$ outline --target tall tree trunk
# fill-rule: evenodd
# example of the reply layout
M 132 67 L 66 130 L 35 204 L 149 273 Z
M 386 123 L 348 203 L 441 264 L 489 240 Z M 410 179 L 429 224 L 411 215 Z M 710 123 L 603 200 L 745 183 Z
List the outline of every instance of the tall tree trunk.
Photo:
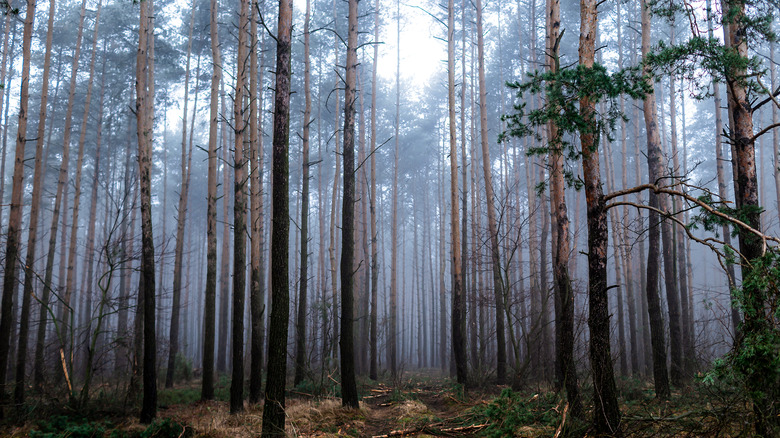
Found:
M 24 271 L 25 277 L 23 289 L 23 300 L 21 312 L 19 338 L 19 346 L 17 351 L 16 382 L 14 400 L 17 405 L 23 405 L 26 387 L 25 382 L 29 325 L 29 318 L 32 294 L 35 277 L 33 269 L 36 258 L 36 247 L 38 227 L 45 171 L 42 165 L 44 153 L 43 147 L 46 123 L 49 79 L 53 34 L 53 25 L 55 10 L 55 0 L 50 0 L 47 27 L 45 52 L 41 86 L 40 105 L 36 142 L 32 195 L 29 222 L 28 242 L 24 265 Z M 39 315 L 39 321 L 47 317 L 46 312 L 43 308 Z M 45 335 L 45 330 L 43 335 L 39 334 L 41 343 Z
M 238 28 L 237 68 L 233 110 L 234 116 L 234 220 L 233 234 L 234 242 L 233 268 L 232 331 L 231 351 L 232 355 L 232 373 L 230 393 L 230 413 L 234 414 L 243 411 L 244 363 L 244 303 L 246 292 L 246 204 L 247 199 L 246 186 L 248 181 L 246 177 L 246 161 L 244 157 L 244 140 L 246 128 L 246 120 L 244 115 L 247 68 L 247 34 L 249 30 L 249 12 L 250 0 L 241 0 Z
M 344 145 L 343 150 L 344 170 L 343 174 L 344 184 L 342 215 L 342 251 L 340 268 L 341 282 L 341 334 L 340 343 L 341 367 L 342 406 L 354 409 L 358 409 L 358 398 L 355 377 L 355 359 L 353 335 L 354 309 L 353 300 L 354 270 L 355 184 L 355 116 L 357 57 L 358 11 L 358 0 L 349 0 L 348 29 L 344 101 L 345 114 L 344 121 Z
M 263 437 L 284 436 L 285 411 L 286 352 L 289 316 L 289 280 L 288 275 L 289 239 L 289 213 L 288 198 L 289 176 L 289 116 L 291 61 L 292 0 L 280 0 L 278 19 L 275 100 L 273 133 L 272 206 L 271 274 L 272 296 L 271 314 L 269 330 L 268 369 L 263 418 Z
M 621 247 L 620 254 L 622 258 L 624 271 L 628 321 L 629 325 L 629 340 L 631 347 L 630 353 L 631 369 L 631 374 L 635 376 L 639 375 L 639 341 L 637 336 L 636 317 L 636 302 L 634 292 L 633 264 L 630 249 L 626 246 L 629 239 L 628 235 L 630 222 L 629 217 L 629 207 L 624 205 L 621 221 Z M 620 125 L 620 140 L 622 156 L 622 163 L 621 176 L 623 189 L 628 188 L 628 178 L 627 163 L 628 159 L 626 121 L 621 118 Z M 619 51 L 618 56 L 618 65 L 621 70 L 624 65 L 623 56 L 622 11 L 621 5 L 617 3 L 617 26 Z M 625 115 L 625 97 L 620 95 L 620 112 Z M 638 162 L 638 154 L 634 159 Z M 633 140 L 638 143 L 638 137 Z M 634 120 L 638 124 L 638 119 Z
M 78 145 L 78 152 L 76 166 L 76 172 L 74 180 L 74 193 L 69 248 L 68 252 L 67 277 L 65 292 L 62 300 L 60 328 L 61 334 L 60 345 L 66 357 L 71 358 L 66 365 L 73 368 L 72 358 L 75 347 L 74 343 L 75 331 L 75 306 L 71 306 L 71 299 L 76 287 L 76 251 L 81 200 L 81 182 L 86 135 L 92 94 L 99 26 L 100 13 L 102 2 L 99 2 L 95 22 L 87 88 L 84 104 L 84 109 Z M 70 391 L 71 401 L 75 401 L 76 392 Z M 65 371 L 71 374 L 71 379 L 74 370 Z
M 173 384 L 175 364 L 175 360 L 179 347 L 179 326 L 180 300 L 182 284 L 182 267 L 184 243 L 184 235 L 186 222 L 189 186 L 191 171 L 191 165 L 192 149 L 187 150 L 187 119 L 189 92 L 190 66 L 192 49 L 192 35 L 194 26 L 195 2 L 193 2 L 192 7 L 188 38 L 184 84 L 184 98 L 182 116 L 181 168 L 181 182 L 177 214 L 176 244 L 175 245 L 171 316 L 170 327 L 170 341 L 165 383 L 165 388 L 171 388 Z
M 675 248 L 673 224 L 668 220 L 661 220 L 661 235 L 663 246 L 664 276 L 669 320 L 670 352 L 671 359 L 670 366 L 670 378 L 673 386 L 680 386 L 682 382 L 682 332 L 680 308 L 680 297 L 676 271 Z M 673 200 L 669 200 L 669 196 L 662 194 L 658 197 L 660 209 L 668 214 L 672 213 Z M 663 155 L 666 151 L 665 136 L 663 132 L 665 128 L 664 111 L 660 112 L 661 138 L 659 146 Z M 665 176 L 662 163 L 661 167 L 657 169 L 657 178 L 651 179 L 654 183 Z M 663 104 L 664 100 L 663 93 L 663 87 L 658 86 L 659 98 Z
M 261 121 L 263 111 L 262 104 L 262 65 L 258 76 L 258 62 L 257 58 L 258 46 L 257 24 L 258 2 L 254 0 L 252 4 L 251 21 L 250 79 L 249 97 L 250 101 L 250 172 L 251 182 L 250 203 L 251 237 L 250 262 L 251 266 L 250 289 L 251 325 L 251 347 L 249 399 L 250 403 L 258 403 L 261 398 L 261 386 L 263 359 L 263 343 L 264 287 L 263 256 L 262 252 L 264 235 L 262 204 L 263 191 L 262 186 L 263 157 Z M 258 95 L 258 84 L 261 91 Z
M 484 50 L 482 16 L 482 0 L 476 0 L 476 24 L 478 55 L 479 75 L 480 136 L 481 142 L 483 171 L 485 183 L 488 223 L 491 246 L 491 258 L 493 277 L 493 287 L 496 309 L 497 367 L 497 383 L 502 384 L 506 378 L 506 347 L 504 323 L 504 283 L 501 272 L 500 251 L 498 240 L 498 226 L 496 217 L 495 198 L 493 187 L 488 137 L 487 114 L 487 91 L 485 81 Z
M 143 397 L 140 421 L 145 424 L 150 423 L 156 415 L 157 405 L 155 316 L 155 274 L 154 243 L 152 229 L 151 194 L 151 180 L 150 176 L 152 156 L 154 109 L 154 17 L 153 0 L 147 0 L 141 3 L 139 18 L 140 20 L 136 72 L 136 108 L 139 151 L 138 156 L 139 168 L 142 240 L 142 248 L 139 291 L 143 296 L 143 335 L 144 341 L 143 364 Z
M 6 237 L 5 268 L 3 276 L 2 311 L 0 318 L 0 403 L 4 404 L 6 397 L 6 373 L 8 369 L 10 335 L 13 328 L 11 322 L 13 314 L 11 303 L 16 290 L 19 256 L 19 241 L 21 236 L 22 196 L 23 192 L 25 147 L 27 139 L 27 114 L 29 95 L 31 44 L 35 12 L 35 4 L 34 0 L 28 0 L 24 23 L 22 57 L 22 82 L 20 94 L 18 123 L 10 210 L 9 214 L 8 231 Z M 0 420 L 4 415 L 2 408 L 0 408 Z
M 582 415 L 583 409 L 579 393 L 574 355 L 574 296 L 568 269 L 568 264 L 570 252 L 568 212 L 565 197 L 565 188 L 563 162 L 563 148 L 557 124 L 553 121 L 548 123 L 548 143 L 550 147 L 550 157 L 551 203 L 555 227 L 554 258 L 553 269 L 556 289 L 560 306 L 560 314 L 556 314 L 556 358 L 561 368 L 563 380 L 560 385 L 566 389 L 568 402 L 573 416 L 578 417 Z M 559 66 L 558 50 L 560 38 L 560 0 L 547 0 L 547 35 L 548 71 L 553 74 L 558 72 Z
M 305 103 L 302 142 L 302 178 L 301 225 L 300 268 L 298 310 L 296 322 L 296 344 L 294 385 L 298 385 L 303 380 L 306 369 L 306 326 L 308 279 L 308 253 L 309 179 L 309 153 L 311 110 L 311 95 L 310 84 L 311 80 L 310 43 L 310 23 L 311 9 L 310 0 L 306 0 L 306 7 L 304 23 L 304 85 Z
M 210 0 L 210 33 L 213 69 L 211 79 L 209 129 L 208 167 L 207 224 L 207 259 L 204 314 L 203 371 L 201 394 L 202 400 L 210 400 L 214 398 L 214 370 L 216 302 L 217 256 L 216 216 L 217 188 L 217 151 L 219 87 L 222 74 L 221 56 L 218 35 L 218 0 Z
M 371 291 L 370 330 L 369 335 L 370 353 L 369 376 L 372 380 L 376 380 L 378 376 L 378 330 L 377 326 L 378 312 L 378 250 L 376 199 L 377 194 L 376 185 L 376 131 L 377 125 L 376 116 L 377 94 L 378 44 L 374 44 L 374 53 L 372 67 L 371 121 L 370 134 L 371 147 L 370 160 L 370 175 L 371 180 L 369 205 L 371 220 Z M 374 42 L 379 41 L 379 16 L 380 4 L 379 0 L 375 0 L 374 33 Z
M 83 375 L 92 377 L 92 360 L 95 355 L 94 349 L 90 348 L 89 339 L 93 337 L 92 328 L 92 301 L 93 289 L 96 282 L 94 278 L 95 260 L 95 232 L 97 209 L 97 191 L 99 184 L 92 184 L 90 200 L 90 207 L 86 240 L 86 252 L 87 266 L 83 283 L 87 283 L 85 288 L 86 302 L 85 308 L 81 312 L 86 323 L 84 325 L 86 329 L 85 343 L 87 347 L 83 353 L 85 362 Z M 104 111 L 105 91 L 105 72 L 107 61 L 105 55 L 102 62 L 100 99 L 98 107 L 98 113 L 96 143 L 96 149 L 94 165 L 93 181 L 99 181 L 102 136 Z M 108 41 L 104 39 L 103 46 L 103 54 L 107 52 Z M 105 213 L 104 218 L 107 227 L 109 220 L 109 215 Z M 104 334 L 97 331 L 98 339 Z M 97 317 L 103 319 L 104 315 L 98 313 Z M 102 7 L 100 2 L 97 10 Z M 98 259 L 98 269 L 101 267 Z M 104 299 L 99 302 L 104 305 Z M 88 389 L 88 383 L 83 386 Z M 107 238 L 109 233 L 104 233 Z M 80 403 L 81 407 L 85 403 Z
M 67 185 L 70 145 L 70 139 L 72 131 L 72 117 L 81 42 L 83 34 L 83 24 L 86 11 L 86 0 L 82 0 L 76 44 L 73 55 L 67 107 L 63 132 L 63 145 L 61 165 L 59 169 L 57 187 L 54 203 L 54 208 L 52 213 L 46 264 L 44 275 L 44 291 L 41 306 L 41 318 L 38 331 L 39 335 L 43 333 L 45 338 L 45 328 L 49 314 L 53 313 L 48 304 L 52 289 L 52 280 L 57 239 L 57 233 L 60 222 L 60 211 Z M 36 386 L 41 385 L 44 373 L 44 344 L 40 343 L 36 346 L 35 373 Z
M 666 349 L 661 311 L 660 299 L 658 294 L 659 284 L 660 241 L 659 216 L 657 212 L 651 209 L 649 213 L 648 236 L 649 245 L 647 263 L 646 290 L 651 337 L 654 385 L 657 399 L 665 400 L 670 397 L 670 392 L 666 360 Z M 647 141 L 647 153 L 649 180 L 654 184 L 662 175 L 660 136 L 657 119 L 655 93 L 648 93 L 645 97 L 643 104 Z M 642 7 L 642 37 L 641 44 L 642 56 L 646 57 L 650 51 L 651 33 L 651 26 L 650 5 L 648 0 L 643 0 Z M 658 209 L 662 203 L 661 196 L 650 191 L 649 198 L 649 207 Z M 653 85 L 651 77 L 649 85 Z
M 614 434 L 619 432 L 620 413 L 616 391 L 610 348 L 610 335 L 609 312 L 607 288 L 607 253 L 608 235 L 606 210 L 600 177 L 598 146 L 599 131 L 592 128 L 581 132 L 584 178 L 587 207 L 588 231 L 589 313 L 588 323 L 590 328 L 590 361 L 593 374 L 594 396 L 594 425 L 596 434 Z M 579 63 L 586 68 L 592 68 L 594 63 L 597 25 L 597 0 L 582 0 L 580 12 L 581 18 L 579 53 Z M 587 127 L 595 126 L 595 103 L 587 94 L 580 98 L 580 113 Z
M 451 229 L 452 249 L 452 315 L 451 319 L 452 329 L 452 350 L 455 363 L 457 382 L 463 385 L 467 384 L 467 371 L 464 321 L 465 321 L 463 282 L 462 278 L 461 241 L 459 218 L 458 174 L 455 96 L 455 67 L 454 63 L 455 51 L 454 0 L 448 0 L 448 24 L 447 31 L 448 53 L 447 63 L 448 69 L 448 116 L 450 171 L 451 175 L 450 184 Z M 462 158 L 465 163 L 465 153 Z
M 733 121 L 731 128 L 733 151 L 732 160 L 735 164 L 735 188 L 736 206 L 741 212 L 747 225 L 756 230 L 761 230 L 755 151 L 755 139 L 753 131 L 753 110 L 749 91 L 744 81 L 747 75 L 745 67 L 741 64 L 727 71 L 726 76 L 730 117 Z M 743 335 L 745 339 L 760 336 L 767 330 L 768 320 L 765 315 L 766 291 L 753 282 L 747 281 L 753 273 L 753 262 L 763 255 L 762 241 L 745 228 L 739 227 L 739 251 L 744 259 L 742 265 L 742 306 L 744 310 Z M 774 435 L 780 427 L 780 417 L 777 404 L 778 388 L 767 386 L 760 367 L 752 368 L 759 363 L 770 363 L 772 359 L 763 352 L 755 352 L 747 377 L 747 389 L 751 394 L 755 419 L 756 435 L 765 436 Z M 723 0 L 724 22 L 728 29 L 726 33 L 726 48 L 742 59 L 748 59 L 747 28 L 750 24 L 744 3 L 731 0 Z M 745 343 L 738 340 L 738 348 L 743 350 Z
M 223 226 L 221 251 L 219 295 L 220 295 L 218 345 L 217 372 L 226 372 L 229 364 L 228 349 L 228 335 L 230 318 L 228 313 L 230 292 L 230 230 L 229 211 L 230 199 L 228 190 L 230 181 L 228 167 L 228 146 L 227 141 L 228 123 L 224 123 L 221 131 L 222 179 L 222 210 Z M 220 96 L 222 114 L 227 118 L 227 112 L 225 100 L 224 81 L 219 85 L 222 89 Z
M 398 173 L 400 149 L 399 141 L 400 121 L 400 0 L 396 0 L 397 10 L 397 54 L 396 87 L 395 141 L 393 175 L 392 198 L 391 248 L 391 270 L 390 303 L 388 353 L 392 378 L 396 378 L 398 374 L 398 347 L 397 310 L 398 288 L 397 262 L 398 254 Z
M 685 267 L 685 246 L 682 227 L 677 224 L 672 224 L 672 252 L 674 261 L 673 276 L 678 287 L 678 293 L 680 306 L 679 310 L 680 338 L 680 354 L 679 358 L 680 380 L 676 385 L 681 383 L 686 379 L 685 364 L 691 359 L 688 357 L 690 348 L 688 344 L 689 339 L 690 325 L 688 306 L 688 288 L 687 271 Z M 676 89 L 674 76 L 669 77 L 669 96 L 670 140 L 672 162 L 675 175 L 681 175 L 684 170 L 680 166 L 677 129 Z M 676 215 L 680 214 L 682 204 L 678 197 L 671 200 L 671 213 Z M 675 26 L 672 22 L 670 43 L 674 45 L 675 31 Z M 674 178 L 672 182 L 679 182 L 680 178 Z M 675 380 L 673 371 L 673 384 Z

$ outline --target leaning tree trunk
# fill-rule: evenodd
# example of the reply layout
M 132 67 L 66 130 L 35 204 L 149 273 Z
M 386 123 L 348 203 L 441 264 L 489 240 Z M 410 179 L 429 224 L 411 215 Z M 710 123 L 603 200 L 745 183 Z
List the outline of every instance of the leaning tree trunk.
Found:
M 593 376 L 594 394 L 594 426 L 596 434 L 618 434 L 620 415 L 610 350 L 610 331 L 607 283 L 607 254 L 608 236 L 606 207 L 600 179 L 598 144 L 599 133 L 595 121 L 595 103 L 589 95 L 585 95 L 580 98 L 580 114 L 585 124 L 591 128 L 581 132 L 583 169 L 587 207 L 588 235 L 589 306 L 590 348 L 590 359 Z M 581 0 L 581 20 L 579 54 L 579 63 L 586 68 L 592 68 L 594 63 L 597 22 L 597 0 Z
M 269 332 L 268 369 L 263 418 L 263 437 L 285 436 L 285 410 L 286 351 L 289 316 L 289 207 L 288 203 L 289 173 L 289 146 L 291 55 L 292 0 L 280 0 L 278 19 L 275 97 L 273 132 L 272 204 L 271 269 L 271 293 L 272 299 Z

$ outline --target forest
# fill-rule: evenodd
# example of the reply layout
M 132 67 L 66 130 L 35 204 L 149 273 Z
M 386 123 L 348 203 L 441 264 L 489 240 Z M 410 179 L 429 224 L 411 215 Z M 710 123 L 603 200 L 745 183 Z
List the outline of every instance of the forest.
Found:
M 0 0 L 2 51 L 0 66 L 0 436 L 61 437 L 441 436 L 530 437 L 780 437 L 780 97 L 779 0 L 263 0 Z

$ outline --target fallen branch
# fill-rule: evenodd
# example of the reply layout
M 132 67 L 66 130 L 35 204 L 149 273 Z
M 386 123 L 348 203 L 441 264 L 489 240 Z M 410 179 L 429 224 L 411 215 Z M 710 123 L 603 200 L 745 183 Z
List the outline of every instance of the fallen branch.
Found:
M 474 432 L 486 427 L 487 427 L 488 423 L 440 429 L 433 428 L 434 425 L 429 425 L 420 427 L 405 429 L 394 430 L 388 433 L 388 434 L 372 436 L 372 438 L 384 438 L 408 436 L 411 435 L 426 432 L 434 435 L 459 433 Z
M 567 403 L 564 408 L 562 416 L 562 420 L 560 424 L 555 433 L 554 438 L 558 438 L 561 436 L 566 420 L 569 407 L 569 404 Z

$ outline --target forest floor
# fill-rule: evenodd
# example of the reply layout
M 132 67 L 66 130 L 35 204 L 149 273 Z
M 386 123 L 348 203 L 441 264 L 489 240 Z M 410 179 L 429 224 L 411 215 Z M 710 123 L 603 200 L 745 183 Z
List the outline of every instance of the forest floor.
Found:
M 505 386 L 486 384 L 470 389 L 464 394 L 462 388 L 435 370 L 405 372 L 402 380 L 378 382 L 367 380 L 359 380 L 360 408 L 356 410 L 342 408 L 334 376 L 320 376 L 320 386 L 309 383 L 289 390 L 287 401 L 287 434 L 296 437 L 391 437 L 395 436 L 442 437 L 486 436 L 491 437 L 590 437 L 589 422 L 572 419 L 563 396 L 539 387 L 527 387 L 514 391 Z M 254 437 L 260 435 L 262 420 L 262 404 L 246 404 L 244 413 L 230 416 L 227 404 L 229 381 L 223 377 L 216 386 L 216 401 L 199 402 L 200 382 L 194 380 L 171 389 L 160 389 L 158 419 L 150 426 L 140 425 L 135 417 L 102 407 L 85 414 L 52 409 L 34 414 L 21 423 L 0 425 L 0 438 L 29 436 L 34 438 L 81 437 L 145 438 L 150 437 Z M 621 428 L 626 437 L 661 437 L 750 436 L 750 408 L 743 398 L 732 392 L 698 382 L 675 394 L 670 401 L 658 401 L 653 396 L 652 386 L 635 379 L 618 379 L 623 420 Z M 592 416 L 591 387 L 582 389 L 585 399 L 587 419 Z

